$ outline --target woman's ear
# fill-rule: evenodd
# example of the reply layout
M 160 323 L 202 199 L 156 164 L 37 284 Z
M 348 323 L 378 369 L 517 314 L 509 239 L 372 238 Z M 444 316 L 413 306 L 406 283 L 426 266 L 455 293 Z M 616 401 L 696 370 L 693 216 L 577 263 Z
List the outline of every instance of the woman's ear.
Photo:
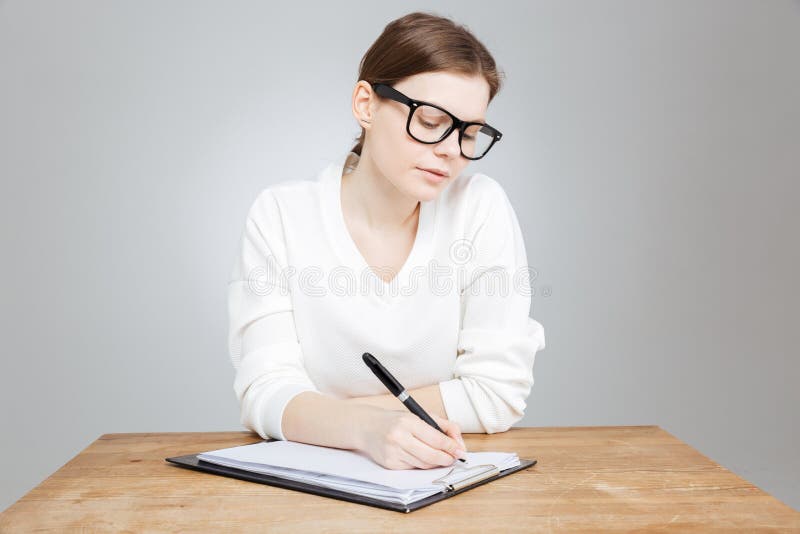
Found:
M 364 80 L 359 80 L 354 88 L 352 99 L 352 108 L 353 114 L 360 126 L 365 129 L 369 129 L 372 121 L 375 106 L 377 98 L 370 84 Z

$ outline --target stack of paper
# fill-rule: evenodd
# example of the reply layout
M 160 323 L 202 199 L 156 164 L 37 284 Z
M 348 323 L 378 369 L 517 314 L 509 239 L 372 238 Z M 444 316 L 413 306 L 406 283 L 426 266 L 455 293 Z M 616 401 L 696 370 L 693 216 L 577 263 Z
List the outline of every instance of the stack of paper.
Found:
M 467 452 L 467 465 L 455 460 L 452 466 L 428 469 L 393 470 L 382 467 L 362 452 L 325 447 L 290 441 L 272 441 L 205 452 L 197 455 L 200 460 L 234 468 L 275 476 L 391 502 L 408 504 L 445 490 L 446 484 L 433 482 L 443 476 L 447 485 L 468 479 L 492 466 L 502 470 L 521 464 L 516 453 L 490 452 Z

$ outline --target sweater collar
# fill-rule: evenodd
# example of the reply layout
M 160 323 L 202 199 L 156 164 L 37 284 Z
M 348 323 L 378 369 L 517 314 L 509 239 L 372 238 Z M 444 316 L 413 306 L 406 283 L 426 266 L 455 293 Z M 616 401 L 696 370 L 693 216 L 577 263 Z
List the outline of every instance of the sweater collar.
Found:
M 360 157 L 354 152 L 350 151 L 341 155 L 320 173 L 319 178 L 322 193 L 320 198 L 322 203 L 321 209 L 326 222 L 325 230 L 343 266 L 350 268 L 360 292 L 363 283 L 367 280 L 372 288 L 369 292 L 386 302 L 397 299 L 410 292 L 409 275 L 414 267 L 428 268 L 427 262 L 432 258 L 433 229 L 437 204 L 436 199 L 428 201 L 421 201 L 417 234 L 410 253 L 402 267 L 390 282 L 385 282 L 371 269 L 359 250 L 347 228 L 341 206 L 341 182 L 342 174 L 346 167 L 355 167 Z

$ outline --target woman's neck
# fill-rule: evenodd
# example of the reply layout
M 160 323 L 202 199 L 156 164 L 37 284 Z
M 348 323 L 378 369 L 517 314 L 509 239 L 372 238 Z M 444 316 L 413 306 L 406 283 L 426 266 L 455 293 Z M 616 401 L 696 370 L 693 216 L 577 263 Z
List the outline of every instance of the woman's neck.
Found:
M 420 207 L 419 201 L 409 197 L 395 187 L 389 180 L 382 176 L 374 169 L 370 169 L 365 159 L 359 159 L 358 164 L 352 172 L 343 174 L 341 187 L 342 209 L 372 230 L 388 233 L 416 228 Z

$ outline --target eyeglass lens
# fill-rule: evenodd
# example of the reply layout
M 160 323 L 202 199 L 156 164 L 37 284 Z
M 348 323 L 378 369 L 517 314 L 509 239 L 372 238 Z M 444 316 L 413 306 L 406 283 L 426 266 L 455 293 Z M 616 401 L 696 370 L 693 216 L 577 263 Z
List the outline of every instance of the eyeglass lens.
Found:
M 414 110 L 409 127 L 411 135 L 420 141 L 431 143 L 439 141 L 451 126 L 453 122 L 451 117 L 437 108 L 426 105 L 420 105 Z M 493 140 L 493 135 L 482 130 L 483 126 L 479 124 L 470 124 L 464 131 L 461 142 L 461 149 L 466 157 L 479 157 L 484 155 L 491 145 Z

